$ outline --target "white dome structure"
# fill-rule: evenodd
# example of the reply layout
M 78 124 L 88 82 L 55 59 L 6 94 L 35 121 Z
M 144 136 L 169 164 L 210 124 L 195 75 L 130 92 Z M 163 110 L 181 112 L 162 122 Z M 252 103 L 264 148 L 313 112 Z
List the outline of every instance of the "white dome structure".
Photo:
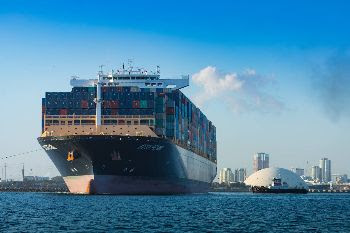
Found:
M 287 184 L 289 189 L 308 189 L 307 185 L 298 175 L 291 171 L 283 168 L 279 168 L 273 167 L 275 168 L 268 168 L 260 170 L 254 173 L 247 178 L 244 183 L 252 187 L 268 187 L 272 185 L 273 179 L 281 179 L 281 182 Z

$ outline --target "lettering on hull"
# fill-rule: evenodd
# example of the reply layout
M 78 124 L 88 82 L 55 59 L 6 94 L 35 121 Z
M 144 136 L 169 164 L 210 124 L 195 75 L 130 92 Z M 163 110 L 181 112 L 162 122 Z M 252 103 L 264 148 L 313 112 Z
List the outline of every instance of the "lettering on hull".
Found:
M 42 148 L 47 151 L 52 150 L 57 150 L 57 148 L 49 144 L 45 145 L 43 145 Z
M 160 145 L 144 144 L 140 146 L 136 149 L 141 150 L 156 151 L 160 151 L 165 147 L 161 145 Z

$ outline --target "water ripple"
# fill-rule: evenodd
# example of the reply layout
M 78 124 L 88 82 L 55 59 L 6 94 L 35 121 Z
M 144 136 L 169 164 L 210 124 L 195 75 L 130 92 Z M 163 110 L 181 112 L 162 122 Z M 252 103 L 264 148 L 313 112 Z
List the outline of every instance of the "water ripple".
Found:
M 117 232 L 252 232 L 350 232 L 350 194 L 318 194 L 296 195 L 259 195 L 248 193 L 223 193 L 169 196 L 92 196 L 42 193 L 0 193 L 0 232 Z

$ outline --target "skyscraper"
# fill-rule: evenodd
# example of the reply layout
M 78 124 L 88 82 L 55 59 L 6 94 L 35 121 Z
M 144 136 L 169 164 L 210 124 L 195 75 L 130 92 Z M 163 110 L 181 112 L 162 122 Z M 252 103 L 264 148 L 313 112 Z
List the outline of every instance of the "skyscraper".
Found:
M 253 171 L 256 172 L 259 170 L 266 168 L 269 168 L 269 154 L 263 153 L 256 153 L 255 155 L 254 153 L 253 167 Z
M 313 180 L 319 182 L 317 181 L 321 181 L 321 170 L 319 166 L 313 166 L 311 170 L 311 175 Z
M 237 182 L 241 182 L 241 183 L 245 181 L 247 173 L 246 174 L 246 170 L 245 168 L 241 168 L 239 169 L 235 169 L 234 174 L 234 180 L 232 181 Z
M 304 174 L 304 169 L 300 168 L 292 168 L 291 170 L 299 176 L 303 176 Z
M 240 170 L 236 169 L 234 171 L 234 175 L 233 173 L 234 177 L 233 181 L 235 182 L 239 182 L 239 171 Z
M 239 176 L 238 181 L 240 182 L 244 182 L 246 178 L 246 173 L 247 175 L 246 170 L 245 168 L 240 168 L 239 171 Z
M 220 170 L 219 177 L 219 183 L 221 184 L 223 183 L 228 184 L 233 181 L 233 176 L 232 172 L 230 168 L 224 168 Z
M 319 161 L 319 165 L 321 172 L 321 181 L 323 182 L 327 182 L 331 181 L 331 160 L 330 160 L 327 158 L 321 158 L 320 163 Z

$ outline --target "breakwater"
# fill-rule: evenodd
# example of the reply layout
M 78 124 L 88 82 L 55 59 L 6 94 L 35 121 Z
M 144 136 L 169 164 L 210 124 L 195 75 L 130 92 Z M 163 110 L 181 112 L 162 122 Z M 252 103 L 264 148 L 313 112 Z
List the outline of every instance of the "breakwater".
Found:
M 12 181 L 0 182 L 0 192 L 69 192 L 67 187 L 63 181 L 64 180 L 60 181 L 46 180 L 48 181 Z

